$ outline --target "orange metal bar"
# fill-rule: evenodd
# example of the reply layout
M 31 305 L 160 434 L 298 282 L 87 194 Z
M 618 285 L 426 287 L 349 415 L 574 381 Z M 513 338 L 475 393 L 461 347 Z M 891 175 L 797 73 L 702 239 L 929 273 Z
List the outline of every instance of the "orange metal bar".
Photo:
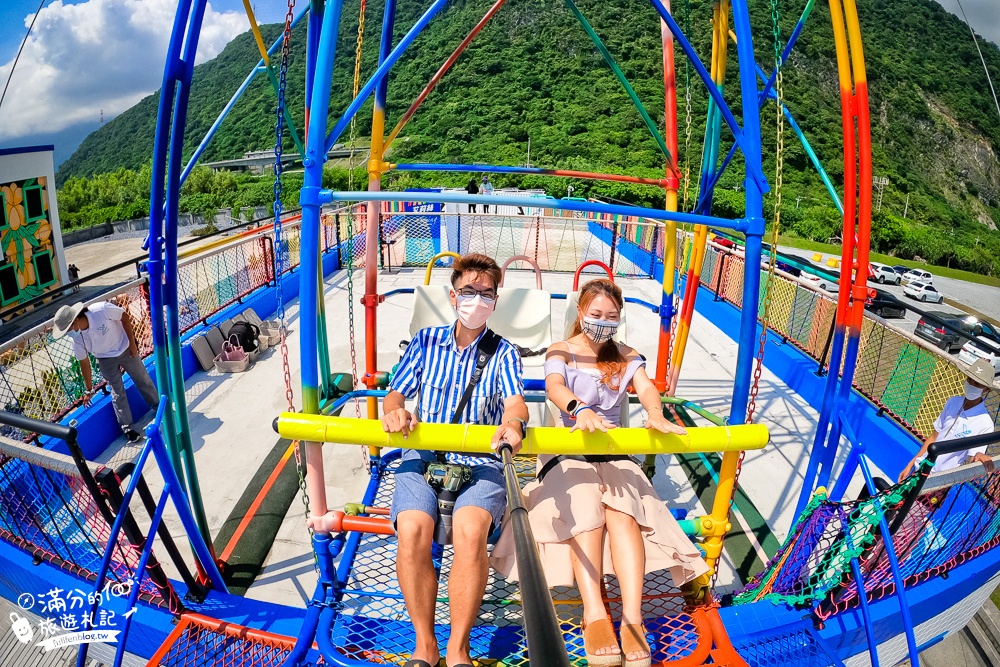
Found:
M 457 60 L 465 49 L 506 1 L 507 0 L 497 0 L 494 4 L 438 70 L 404 114 L 385 140 L 383 148 L 383 154 L 386 152 L 398 134 L 430 93 L 436 86 L 444 75 Z

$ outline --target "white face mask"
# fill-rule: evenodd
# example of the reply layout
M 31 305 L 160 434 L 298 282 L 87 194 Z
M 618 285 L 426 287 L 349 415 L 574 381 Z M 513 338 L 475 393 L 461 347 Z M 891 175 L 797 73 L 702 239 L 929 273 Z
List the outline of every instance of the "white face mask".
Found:
M 981 387 L 975 386 L 967 381 L 964 384 L 964 394 L 966 399 L 971 401 L 976 400 L 982 397 L 985 390 Z
M 456 309 L 459 322 L 466 328 L 472 330 L 476 330 L 485 325 L 488 319 L 493 312 L 497 301 L 484 299 L 481 295 L 469 297 L 458 294 L 456 300 Z
M 584 317 L 581 323 L 581 330 L 592 341 L 597 344 L 605 343 L 613 337 L 621 323 L 617 321 L 604 320 L 588 317 Z

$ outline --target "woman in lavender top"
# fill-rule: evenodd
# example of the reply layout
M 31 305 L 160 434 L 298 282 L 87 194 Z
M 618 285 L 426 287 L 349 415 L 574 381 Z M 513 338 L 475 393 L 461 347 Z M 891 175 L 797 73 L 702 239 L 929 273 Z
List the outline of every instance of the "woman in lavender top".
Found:
M 647 667 L 652 663 L 641 612 L 644 574 L 668 568 L 678 588 L 708 571 L 708 566 L 659 498 L 637 462 L 629 456 L 539 456 L 539 477 L 523 489 L 531 523 L 549 586 L 578 586 L 583 602 L 584 643 L 588 664 L 598 666 Z M 666 433 L 685 434 L 684 428 L 664 418 L 660 394 L 645 372 L 643 359 L 634 349 L 614 341 L 624 303 L 620 289 L 608 280 L 594 280 L 581 289 L 577 321 L 569 340 L 549 346 L 545 366 L 547 398 L 561 411 L 562 425 L 594 432 L 617 428 L 630 384 L 648 413 L 646 427 Z M 608 573 L 617 576 L 621 591 L 622 613 L 619 645 L 602 599 L 601 578 Z M 511 534 L 505 530 L 491 556 L 495 569 L 512 580 L 517 578 Z

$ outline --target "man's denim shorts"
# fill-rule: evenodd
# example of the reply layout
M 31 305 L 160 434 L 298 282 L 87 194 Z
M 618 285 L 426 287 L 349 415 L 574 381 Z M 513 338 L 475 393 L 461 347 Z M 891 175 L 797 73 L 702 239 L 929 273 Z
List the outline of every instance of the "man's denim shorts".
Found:
M 392 501 L 390 518 L 394 526 L 400 512 L 408 510 L 420 510 L 436 520 L 438 513 L 436 492 L 429 486 L 424 477 L 425 464 L 436 461 L 436 453 L 429 451 L 403 449 L 401 461 L 395 473 L 395 486 Z M 491 514 L 493 523 L 490 532 L 500 525 L 506 508 L 506 494 L 502 469 L 499 463 L 472 466 L 472 480 L 461 487 L 454 509 L 455 514 L 464 506 L 481 507 Z

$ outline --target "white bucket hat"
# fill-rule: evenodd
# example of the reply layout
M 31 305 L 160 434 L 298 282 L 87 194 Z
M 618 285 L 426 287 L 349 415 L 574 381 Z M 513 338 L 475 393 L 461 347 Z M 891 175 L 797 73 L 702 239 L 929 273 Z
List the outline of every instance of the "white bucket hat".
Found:
M 995 381 L 995 369 L 992 363 L 985 359 L 979 359 L 970 365 L 960 364 L 961 370 L 970 378 L 979 384 L 989 388 L 1000 388 L 1000 384 Z
M 74 322 L 84 310 L 85 306 L 81 301 L 72 305 L 65 305 L 59 308 L 54 318 L 53 333 L 53 338 L 58 339 L 67 334 Z

